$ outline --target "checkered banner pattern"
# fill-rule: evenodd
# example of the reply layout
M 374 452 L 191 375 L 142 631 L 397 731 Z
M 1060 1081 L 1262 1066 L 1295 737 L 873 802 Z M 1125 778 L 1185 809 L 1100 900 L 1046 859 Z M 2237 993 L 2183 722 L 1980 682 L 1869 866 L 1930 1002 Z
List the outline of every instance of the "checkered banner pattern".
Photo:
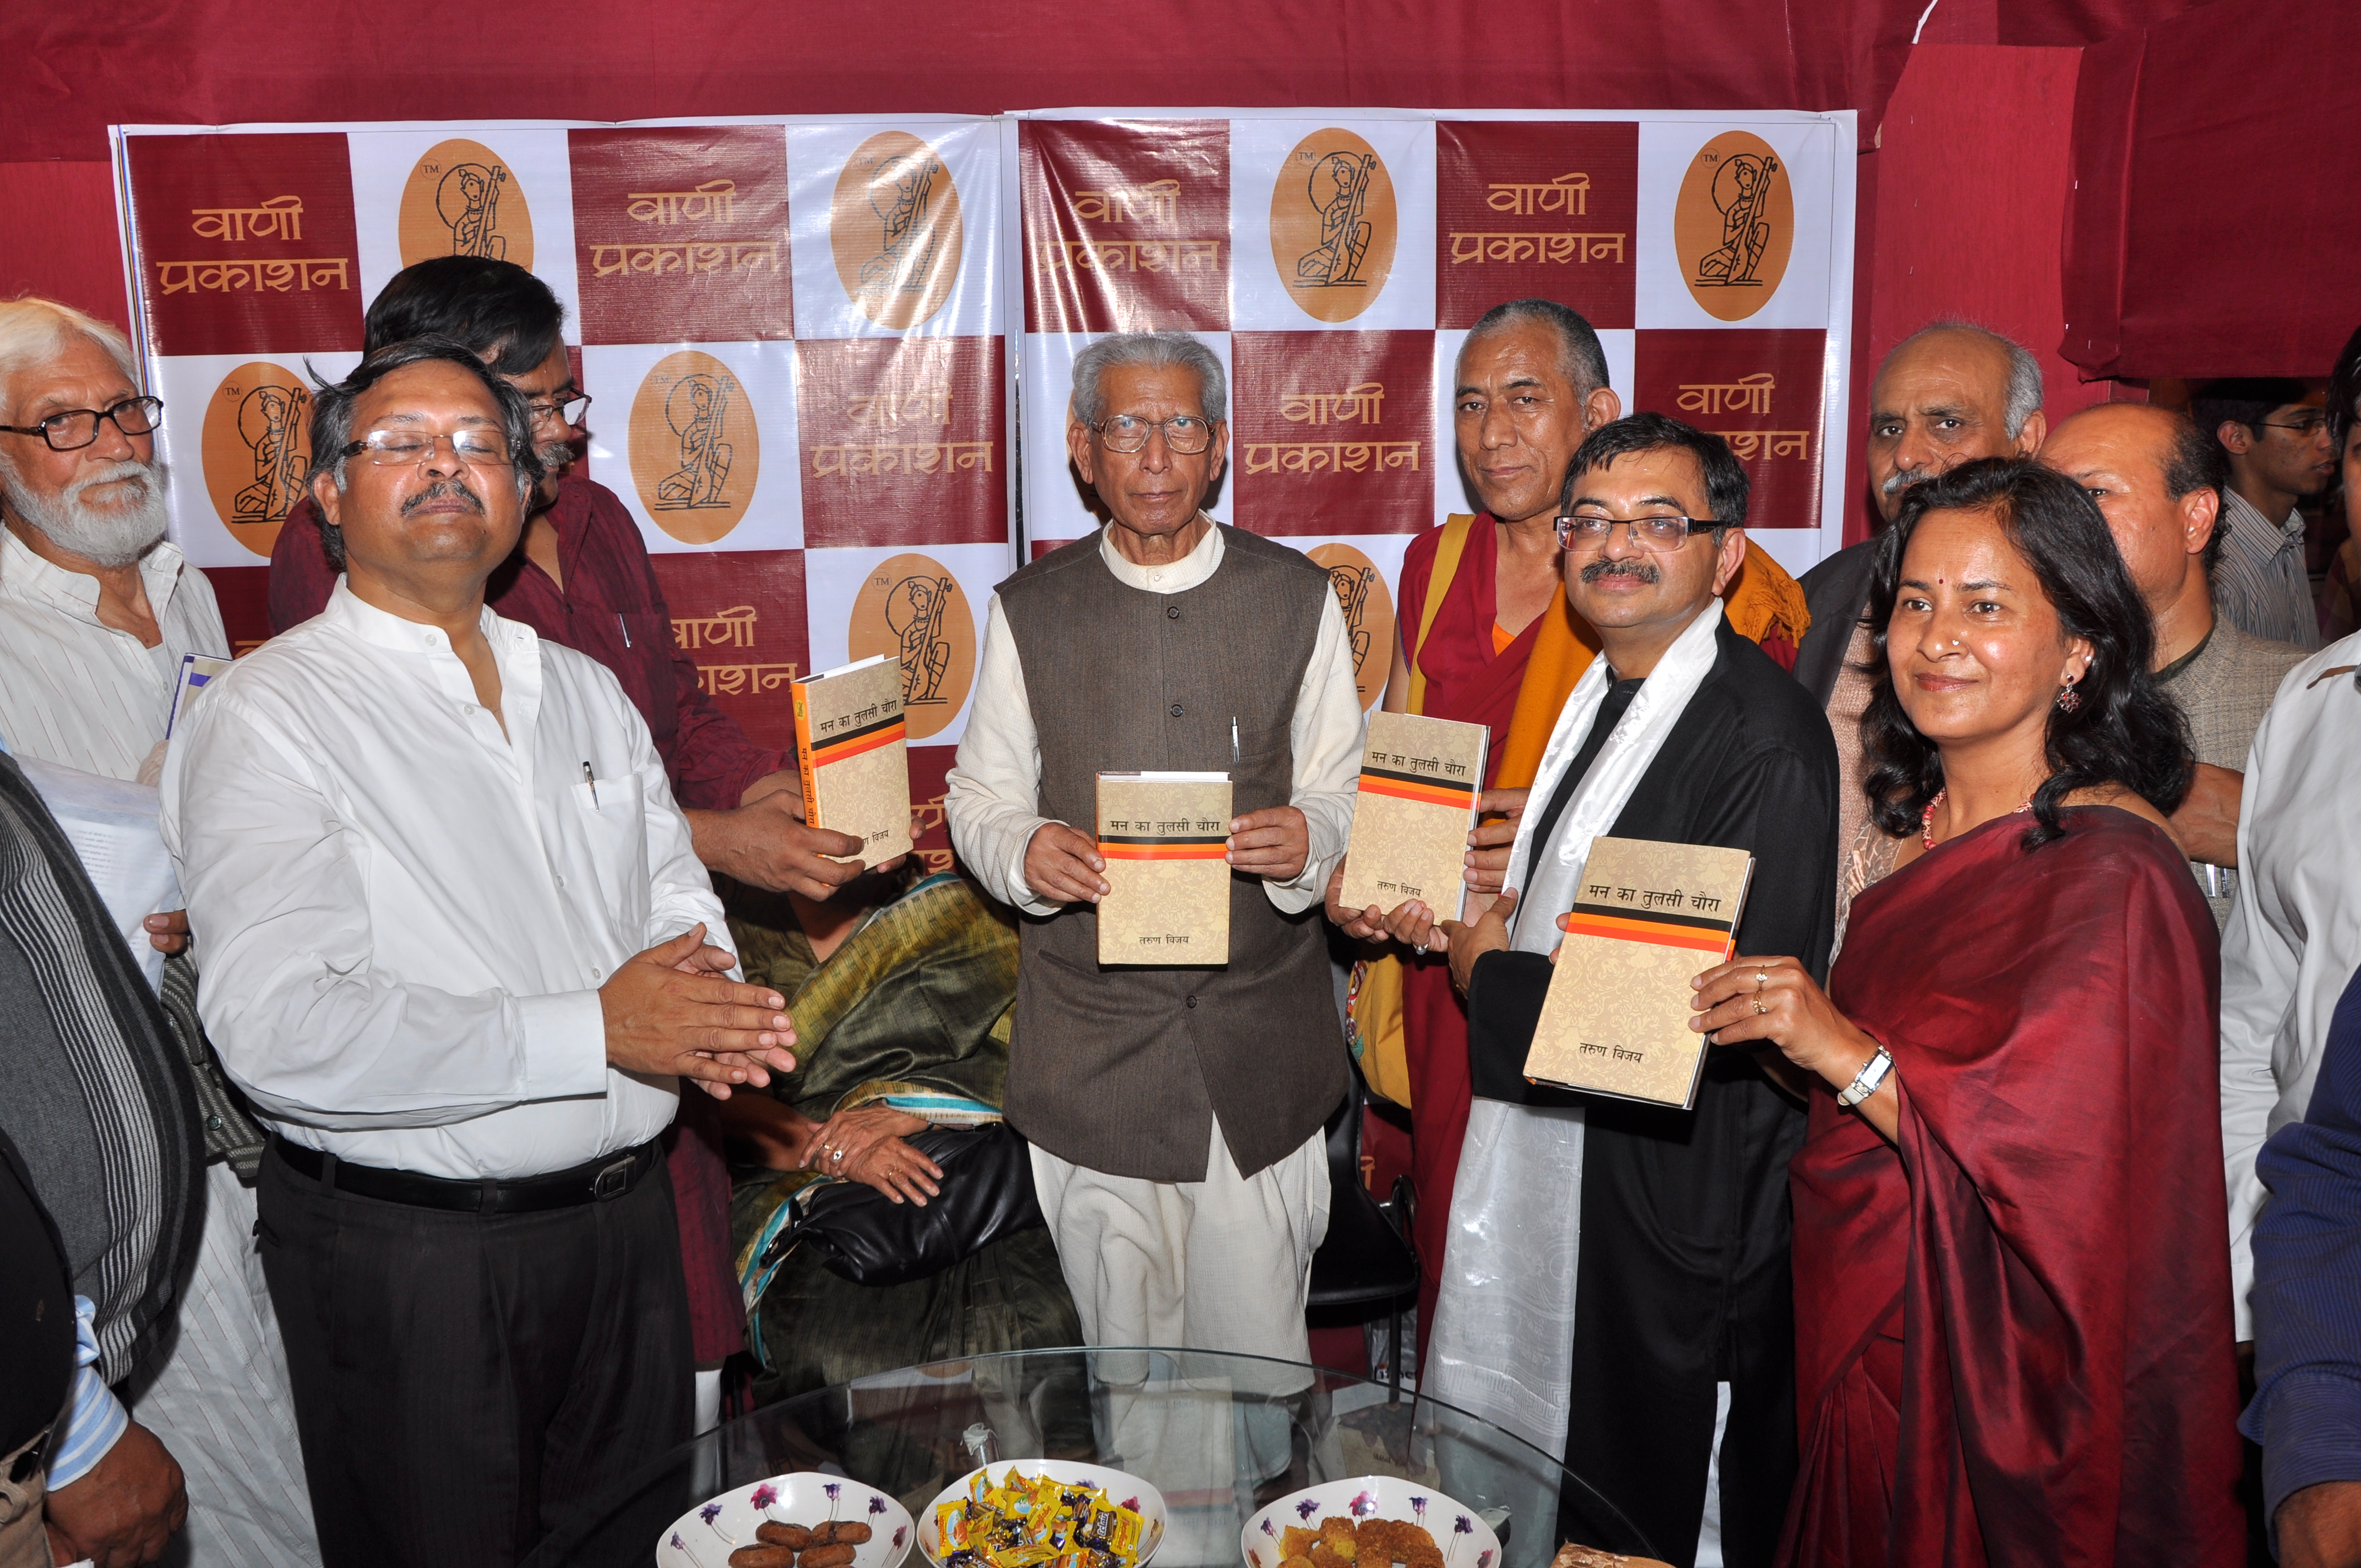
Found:
M 501 256 L 533 269 L 565 302 L 582 388 L 596 398 L 585 461 L 635 516 L 704 685 L 764 744 L 791 743 L 790 676 L 884 652 L 903 660 L 915 794 L 934 809 L 923 849 L 947 865 L 939 798 L 972 690 L 982 613 L 994 585 L 1021 561 L 1097 526 L 1063 453 L 1071 360 L 1095 334 L 1157 326 L 1192 331 L 1231 373 L 1231 466 L 1209 510 L 1306 550 L 1334 573 L 1375 703 L 1393 641 L 1391 604 L 1408 537 L 1474 505 L 1455 465 L 1450 373 L 1466 330 L 1494 303 L 1538 294 L 1575 306 L 1598 327 L 1624 406 L 1664 411 L 1725 434 L 1753 477 L 1756 536 L 1795 572 L 1839 543 L 1853 214 L 1850 113 L 1459 115 L 1377 111 L 1089 112 L 645 124 L 119 126 L 113 135 L 127 279 L 175 481 L 173 537 L 214 578 L 241 646 L 258 639 L 259 575 L 307 466 L 311 376 L 338 378 L 358 361 L 365 306 L 397 269 L 434 255 Z

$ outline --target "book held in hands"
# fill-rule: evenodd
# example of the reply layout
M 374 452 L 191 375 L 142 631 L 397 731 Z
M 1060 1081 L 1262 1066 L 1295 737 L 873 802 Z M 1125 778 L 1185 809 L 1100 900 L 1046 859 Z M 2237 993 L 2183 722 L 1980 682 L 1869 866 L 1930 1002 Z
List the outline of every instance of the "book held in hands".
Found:
M 1530 1081 L 1685 1109 L 1693 1107 L 1706 1042 L 1687 1023 L 1696 1012 L 1691 979 L 1730 958 L 1754 861 L 1742 850 L 1599 837 L 1592 842 L 1523 1071 Z
M 1097 845 L 1109 891 L 1097 905 L 1098 959 L 1103 964 L 1216 967 L 1229 961 L 1230 869 L 1225 856 L 1232 812 L 1232 784 L 1227 773 L 1102 773 L 1096 779 Z
M 859 860 L 871 866 L 911 852 L 910 802 L 901 664 L 895 657 L 878 655 L 790 683 L 807 824 L 859 838 L 864 842 Z
M 1343 907 L 1358 911 L 1373 905 L 1389 912 L 1412 898 L 1429 905 L 1438 920 L 1462 918 L 1465 860 L 1487 765 L 1488 729 L 1483 725 L 1380 711 L 1370 715 L 1340 897 Z

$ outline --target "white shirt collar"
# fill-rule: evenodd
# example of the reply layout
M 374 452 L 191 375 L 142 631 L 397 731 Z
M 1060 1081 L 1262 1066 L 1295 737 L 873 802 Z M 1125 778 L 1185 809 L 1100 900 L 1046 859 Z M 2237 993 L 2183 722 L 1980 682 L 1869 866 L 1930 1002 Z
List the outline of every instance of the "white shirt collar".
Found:
M 339 574 L 324 615 L 370 645 L 396 652 L 450 652 L 449 640 L 439 628 L 409 620 L 368 603 L 351 591 L 346 578 Z M 531 628 L 501 618 L 486 604 L 479 611 L 479 628 L 498 654 L 505 656 L 534 636 Z
M 1102 527 L 1099 553 L 1116 580 L 1141 591 L 1170 595 L 1187 591 L 1207 581 L 1218 567 L 1224 553 L 1220 526 L 1202 511 L 1198 514 L 1208 525 L 1202 537 L 1188 554 L 1175 562 L 1145 567 L 1126 558 L 1111 541 L 1112 523 Z
M 34 552 L 13 530 L 0 527 L 0 591 L 54 608 L 94 625 L 101 585 L 94 576 L 68 569 Z M 160 622 L 184 567 L 184 555 L 174 543 L 168 540 L 159 542 L 140 559 L 139 567 L 151 614 Z

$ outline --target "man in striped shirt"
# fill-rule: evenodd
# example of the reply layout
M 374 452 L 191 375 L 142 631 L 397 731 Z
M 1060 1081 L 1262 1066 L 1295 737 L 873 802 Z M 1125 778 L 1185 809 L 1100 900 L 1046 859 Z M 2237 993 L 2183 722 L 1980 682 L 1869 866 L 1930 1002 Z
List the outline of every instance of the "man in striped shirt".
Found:
M 0 739 L 13 754 L 117 780 L 134 780 L 160 748 L 182 654 L 230 652 L 210 585 L 166 539 L 164 477 L 153 434 L 162 405 L 142 394 L 128 344 L 114 329 L 60 304 L 27 299 L 0 304 Z M 83 1554 L 104 1563 L 132 1560 L 148 1524 L 124 1498 L 165 1492 L 147 1476 L 177 1462 L 188 1479 L 188 1561 L 197 1567 L 309 1564 L 318 1560 L 280 1340 L 253 1245 L 257 1204 L 216 1125 L 207 1129 L 198 1262 L 178 1301 L 178 1328 L 131 1380 L 135 1439 L 118 1442 L 123 1412 L 104 1387 L 71 1415 L 52 1482 L 80 1474 L 81 1428 L 108 1434 L 81 1484 L 54 1486 L 49 1519 Z M 150 939 L 169 951 L 186 945 L 184 915 L 149 916 Z M 227 1105 L 214 1124 L 242 1122 Z
M 2232 483 L 2222 491 L 2224 548 L 2213 574 L 2214 604 L 2222 615 L 2250 635 L 2316 651 L 2323 643 L 2304 552 L 2305 525 L 2298 502 L 2323 492 L 2334 479 L 2335 463 L 2325 422 L 2324 394 L 2291 378 L 2255 378 L 2213 381 L 2197 389 L 2191 412 L 2201 428 L 2213 433 L 2229 458 Z

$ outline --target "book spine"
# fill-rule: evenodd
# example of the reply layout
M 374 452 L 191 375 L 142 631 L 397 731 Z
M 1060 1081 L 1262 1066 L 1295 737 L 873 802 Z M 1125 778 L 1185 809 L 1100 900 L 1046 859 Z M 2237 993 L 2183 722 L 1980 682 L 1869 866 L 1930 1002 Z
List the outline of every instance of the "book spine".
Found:
M 823 827 L 811 731 L 808 688 L 805 683 L 790 683 L 797 756 L 807 826 L 817 828 Z

